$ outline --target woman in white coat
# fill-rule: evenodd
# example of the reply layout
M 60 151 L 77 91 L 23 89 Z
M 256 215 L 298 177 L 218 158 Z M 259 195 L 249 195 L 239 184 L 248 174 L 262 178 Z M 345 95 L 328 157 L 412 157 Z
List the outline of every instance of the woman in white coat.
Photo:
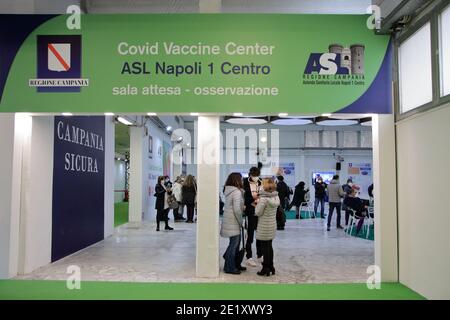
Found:
M 273 251 L 272 242 L 275 237 L 277 227 L 276 220 L 276 215 L 278 207 L 280 204 L 280 199 L 279 199 L 276 185 L 273 179 L 267 178 L 263 180 L 262 185 L 263 191 L 261 191 L 259 195 L 260 197 L 255 209 L 255 214 L 258 218 L 258 224 L 256 232 L 256 238 L 260 243 L 262 253 L 263 257 L 262 270 L 256 274 L 263 276 L 270 276 L 271 273 L 275 275 L 275 270 L 273 262 Z
M 239 250 L 239 246 L 241 238 L 241 229 L 243 221 L 244 202 L 243 195 L 243 188 L 242 175 L 239 173 L 231 173 L 228 177 L 224 187 L 224 194 L 225 198 L 224 211 L 221 229 L 221 236 L 230 239 L 229 244 L 223 256 L 225 260 L 224 271 L 225 273 L 234 274 L 239 274 L 247 269 L 239 264 L 241 262 L 236 260 Z

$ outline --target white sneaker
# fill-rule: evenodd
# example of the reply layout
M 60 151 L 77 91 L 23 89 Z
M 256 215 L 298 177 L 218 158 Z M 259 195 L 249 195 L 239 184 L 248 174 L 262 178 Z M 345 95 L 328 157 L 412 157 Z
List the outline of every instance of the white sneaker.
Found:
M 258 266 L 254 259 L 253 258 L 247 259 L 246 265 L 247 264 L 249 266 L 253 267 L 257 267 Z

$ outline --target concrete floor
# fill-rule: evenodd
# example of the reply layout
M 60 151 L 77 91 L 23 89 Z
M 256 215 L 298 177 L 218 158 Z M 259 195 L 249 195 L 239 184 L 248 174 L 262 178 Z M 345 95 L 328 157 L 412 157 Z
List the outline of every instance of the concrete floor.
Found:
M 327 233 L 324 224 L 324 220 L 317 219 L 313 220 L 288 220 L 286 230 L 278 232 L 274 244 L 276 276 L 262 277 L 255 275 L 260 268 L 250 268 L 240 275 L 229 275 L 221 272 L 217 279 L 200 279 L 195 277 L 195 258 L 196 224 L 178 223 L 171 223 L 176 230 L 169 232 L 165 231 L 155 232 L 155 224 L 147 222 L 137 225 L 127 224 L 116 228 L 114 235 L 98 243 L 54 263 L 43 267 L 29 274 L 16 277 L 20 279 L 36 279 L 65 280 L 67 267 L 71 265 L 78 265 L 81 269 L 82 280 L 161 282 L 232 282 L 299 283 L 332 283 L 365 282 L 367 278 L 366 268 L 374 263 L 374 245 L 372 241 L 346 236 L 342 230 L 333 229 Z M 228 245 L 228 239 L 221 238 L 220 257 Z M 220 258 L 222 270 L 224 260 Z

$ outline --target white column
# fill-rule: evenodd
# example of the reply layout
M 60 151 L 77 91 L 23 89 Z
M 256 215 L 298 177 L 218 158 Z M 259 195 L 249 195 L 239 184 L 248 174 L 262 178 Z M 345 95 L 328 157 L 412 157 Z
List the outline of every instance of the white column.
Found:
M 398 233 L 397 228 L 396 163 L 395 126 L 394 115 L 375 115 L 373 118 L 373 170 L 375 209 L 375 264 L 381 268 L 381 280 L 384 282 L 398 282 Z
M 54 117 L 48 116 L 32 116 L 26 126 L 30 131 L 24 134 L 21 175 L 20 208 L 19 264 L 18 269 L 18 273 L 28 273 L 51 262 L 52 232 L 52 214 L 53 174 L 54 128 Z
M 0 279 L 10 278 L 16 276 L 18 272 L 19 236 L 20 202 L 21 169 L 22 161 L 22 148 L 24 132 L 28 132 L 31 128 L 28 128 L 26 121 L 20 121 L 27 118 L 29 126 L 31 126 L 31 120 L 29 116 L 16 115 L 12 114 L 0 114 L 0 128 L 2 128 L 2 133 L 0 136 L 0 144 L 2 152 L 0 159 L 0 242 Z
M 105 238 L 113 234 L 114 230 L 114 188 L 115 168 L 114 164 L 115 150 L 115 124 L 112 116 L 106 116 L 105 119 L 105 183 L 104 206 L 105 213 L 104 216 L 104 236 Z
M 220 120 L 218 116 L 200 116 L 198 119 L 197 172 L 198 193 L 197 198 L 198 215 L 197 226 L 196 276 L 200 277 L 217 277 L 219 274 L 219 197 L 220 143 Z
M 148 168 L 147 164 L 148 154 L 148 142 L 145 135 L 145 131 L 143 127 L 130 127 L 130 168 L 129 187 L 130 191 L 129 208 L 129 222 L 141 222 L 147 208 L 146 202 L 148 193 Z

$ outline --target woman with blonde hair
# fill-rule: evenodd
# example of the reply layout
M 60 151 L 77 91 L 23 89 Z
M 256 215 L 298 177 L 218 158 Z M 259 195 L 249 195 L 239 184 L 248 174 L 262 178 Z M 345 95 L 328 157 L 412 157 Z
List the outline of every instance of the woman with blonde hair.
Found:
M 182 205 L 186 205 L 187 213 L 187 218 L 186 222 L 189 223 L 193 223 L 194 221 L 194 213 L 196 197 L 197 189 L 196 183 L 194 178 L 192 175 L 188 175 L 185 180 L 182 187 Z
M 275 237 L 277 227 L 276 218 L 277 209 L 280 204 L 280 199 L 279 199 L 276 185 L 273 179 L 269 178 L 265 178 L 262 182 L 262 190 L 259 195 L 259 199 L 255 209 L 255 214 L 258 218 L 258 224 L 256 232 L 256 238 L 259 242 L 263 257 L 262 270 L 256 274 L 263 276 L 270 276 L 271 273 L 275 275 L 275 270 L 273 262 L 273 251 L 272 242 Z

